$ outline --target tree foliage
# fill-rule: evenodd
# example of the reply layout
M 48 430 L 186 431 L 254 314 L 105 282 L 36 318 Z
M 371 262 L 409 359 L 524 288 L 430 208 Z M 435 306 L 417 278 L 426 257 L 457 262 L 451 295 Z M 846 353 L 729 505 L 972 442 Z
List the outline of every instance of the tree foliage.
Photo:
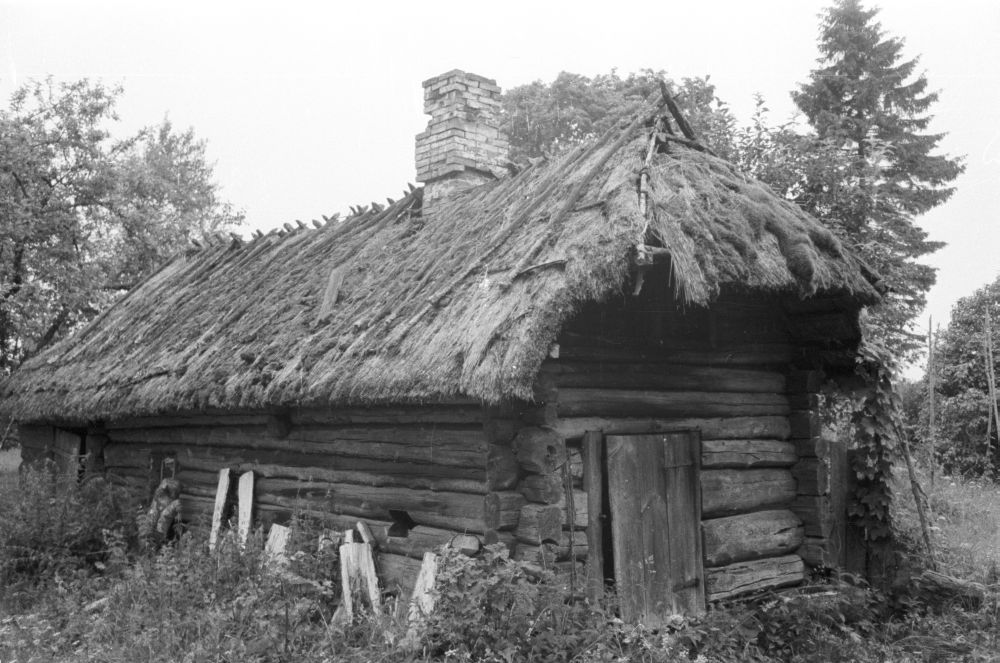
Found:
M 550 85 L 537 81 L 508 90 L 503 97 L 504 129 L 510 141 L 510 157 L 515 161 L 552 154 L 600 135 L 612 127 L 614 122 L 633 111 L 643 103 L 659 96 L 661 79 L 674 90 L 679 105 L 703 142 L 722 155 L 730 154 L 735 121 L 728 108 L 717 96 L 709 78 L 685 78 L 677 85 L 666 78 L 665 72 L 648 69 L 622 77 L 615 71 L 592 78 L 562 71 Z
M 920 338 L 909 328 L 924 306 L 927 292 L 934 282 L 934 270 L 916 261 L 939 248 L 915 222 L 917 216 L 946 201 L 954 191 L 949 185 L 964 170 L 961 160 L 936 153 L 943 134 L 929 133 L 930 109 L 937 100 L 924 75 L 917 73 L 918 60 L 903 58 L 903 40 L 887 36 L 876 18 L 878 10 L 867 10 L 856 0 L 839 0 L 822 16 L 819 65 L 792 96 L 810 126 L 807 131 L 793 123 L 771 125 L 762 98 L 749 126 L 738 129 L 729 108 L 717 96 L 708 78 L 683 79 L 679 84 L 671 84 L 682 110 L 704 143 L 797 204 L 837 233 L 883 280 L 890 293 L 868 320 L 868 335 L 897 350 L 902 360 L 912 359 L 921 346 Z M 599 134 L 645 99 L 655 98 L 664 71 L 646 70 L 623 77 L 614 72 L 594 78 L 563 72 L 549 85 L 538 82 L 512 89 L 504 97 L 505 120 L 514 160 L 551 153 Z
M 952 308 L 950 324 L 940 335 L 936 361 L 938 374 L 937 393 L 940 413 L 937 428 L 939 443 L 936 452 L 946 471 L 970 475 L 996 474 L 1000 461 L 1000 443 L 996 423 L 988 424 L 990 401 L 987 383 L 986 334 L 987 319 L 991 325 L 994 348 L 994 373 L 1000 373 L 1000 352 L 996 351 L 1000 337 L 1000 276 L 994 282 L 959 300 Z
M 117 119 L 114 106 L 122 90 L 83 80 L 62 84 L 50 80 L 30 82 L 13 92 L 8 108 L 0 110 L 0 371 L 11 371 L 22 358 L 93 316 L 194 238 L 242 223 L 242 216 L 220 201 L 203 145 L 190 130 L 178 133 L 168 121 L 121 140 L 112 137 L 111 128 Z
M 931 118 L 929 111 L 939 95 L 927 91 L 928 81 L 922 73 L 916 74 L 918 60 L 902 57 L 903 39 L 888 37 L 876 19 L 878 9 L 865 9 L 858 0 L 839 0 L 824 13 L 819 41 L 820 65 L 792 97 L 808 120 L 822 149 L 841 153 L 831 164 L 831 173 L 806 180 L 807 197 L 803 206 L 851 241 L 863 259 L 883 277 L 891 293 L 873 317 L 871 332 L 908 357 L 918 349 L 918 341 L 908 327 L 925 305 L 926 293 L 934 282 L 934 269 L 915 260 L 940 248 L 940 243 L 928 241 L 926 232 L 915 223 L 915 217 L 946 201 L 955 190 L 949 185 L 963 170 L 962 160 L 935 153 L 944 134 L 927 132 Z

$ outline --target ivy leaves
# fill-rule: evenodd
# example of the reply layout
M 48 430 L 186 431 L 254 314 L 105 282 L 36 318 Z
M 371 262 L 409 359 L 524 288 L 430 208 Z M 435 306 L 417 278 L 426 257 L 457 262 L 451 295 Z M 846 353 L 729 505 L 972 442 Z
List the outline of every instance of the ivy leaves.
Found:
M 893 358 L 888 349 L 868 340 L 859 349 L 856 372 L 864 380 L 865 393 L 860 404 L 852 414 L 851 420 L 855 433 L 856 450 L 851 459 L 851 469 L 857 476 L 854 498 L 849 505 L 848 512 L 864 530 L 869 540 L 889 539 L 892 529 L 890 506 L 892 496 L 891 483 L 893 466 L 899 458 L 899 447 L 901 436 L 901 401 L 893 386 L 892 379 Z

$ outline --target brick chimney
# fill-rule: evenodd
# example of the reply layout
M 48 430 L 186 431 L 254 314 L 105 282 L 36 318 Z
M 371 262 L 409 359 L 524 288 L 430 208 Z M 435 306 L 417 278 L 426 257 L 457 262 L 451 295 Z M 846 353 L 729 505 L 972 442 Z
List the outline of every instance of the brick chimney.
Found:
M 501 172 L 508 153 L 508 141 L 500 130 L 500 89 L 493 80 L 458 70 L 453 70 L 424 81 L 424 112 L 431 116 L 427 129 L 416 136 L 416 157 L 417 181 L 425 184 L 423 204 L 425 210 L 436 201 L 454 192 L 472 187 L 493 179 Z

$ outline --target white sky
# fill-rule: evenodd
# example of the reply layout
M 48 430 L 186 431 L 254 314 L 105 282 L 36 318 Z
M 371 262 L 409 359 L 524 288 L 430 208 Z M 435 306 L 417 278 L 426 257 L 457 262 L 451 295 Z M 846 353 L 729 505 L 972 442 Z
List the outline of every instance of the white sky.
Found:
M 561 69 L 587 75 L 662 67 L 674 78 L 709 74 L 741 122 L 749 120 L 755 91 L 764 95 L 776 121 L 793 114 L 789 92 L 806 79 L 817 58 L 818 13 L 829 3 L 810 0 L 663 2 L 381 2 L 168 2 L 57 2 L 0 0 L 0 99 L 4 104 L 16 83 L 51 74 L 58 79 L 99 78 L 126 88 L 119 109 L 125 132 L 169 117 L 179 129 L 191 126 L 207 142 L 225 198 L 246 210 L 250 227 L 266 229 L 297 218 L 306 220 L 389 196 L 397 199 L 408 182 L 414 181 L 413 136 L 424 128 L 421 80 L 457 67 L 493 78 L 505 89 L 538 79 L 550 82 Z M 938 268 L 938 285 L 931 291 L 928 312 L 943 326 L 954 301 L 997 277 L 1000 266 L 1000 3 L 983 0 L 882 0 L 880 19 L 888 33 L 906 38 L 906 56 L 919 56 L 932 88 L 941 90 L 933 130 L 946 133 L 944 152 L 968 157 L 955 198 L 919 220 L 932 238 L 949 244 L 927 261 Z

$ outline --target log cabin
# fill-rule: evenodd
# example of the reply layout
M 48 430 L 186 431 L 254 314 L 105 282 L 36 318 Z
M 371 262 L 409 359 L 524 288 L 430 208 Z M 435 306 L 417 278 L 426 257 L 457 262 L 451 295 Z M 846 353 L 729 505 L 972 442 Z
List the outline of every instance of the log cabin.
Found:
M 519 559 L 583 574 L 595 595 L 609 582 L 617 585 L 623 615 L 633 620 L 704 609 L 706 602 L 800 582 L 810 566 L 835 564 L 843 558 L 843 449 L 823 437 L 818 414 L 819 388 L 831 377 L 852 372 L 860 339 L 859 313 L 880 298 L 876 278 L 825 226 L 703 147 L 664 97 L 587 143 L 520 169 L 506 162 L 507 143 L 499 130 L 499 89 L 493 80 L 455 70 L 424 82 L 428 129 L 416 137 L 418 187 L 397 200 L 363 207 L 344 220 L 292 226 L 247 240 L 226 238 L 178 256 L 81 330 L 26 362 L 2 387 L 3 408 L 19 422 L 25 462 L 48 458 L 71 467 L 77 458 L 144 499 L 167 472 L 181 481 L 185 519 L 201 523 L 212 513 L 219 470 L 254 473 L 254 522 L 264 527 L 302 513 L 339 526 L 365 520 L 378 540 L 380 570 L 404 588 L 416 575 L 420 557 L 460 533 L 510 545 Z

